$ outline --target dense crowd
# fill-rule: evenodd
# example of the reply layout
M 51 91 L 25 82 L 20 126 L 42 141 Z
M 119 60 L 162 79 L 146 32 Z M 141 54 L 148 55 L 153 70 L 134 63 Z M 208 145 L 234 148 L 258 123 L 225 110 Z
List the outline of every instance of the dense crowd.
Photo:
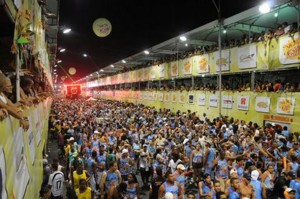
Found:
M 55 99 L 53 103 L 49 123 L 51 138 L 57 138 L 59 150 L 59 161 L 55 160 L 50 168 L 44 169 L 50 173 L 44 180 L 43 194 L 47 193 L 47 187 L 51 186 L 51 198 L 63 198 L 64 182 L 67 181 L 67 197 L 80 199 L 97 198 L 126 198 L 130 199 L 141 198 L 146 198 L 145 191 L 149 191 L 149 198 L 166 198 L 239 199 L 282 198 L 287 199 L 300 198 L 300 171 L 299 167 L 300 155 L 298 138 L 285 127 L 280 128 L 272 124 L 260 127 L 254 122 L 247 122 L 231 117 L 226 117 L 211 119 L 207 118 L 205 113 L 199 115 L 191 111 L 173 113 L 165 109 L 160 109 L 116 101 L 79 99 L 77 100 Z

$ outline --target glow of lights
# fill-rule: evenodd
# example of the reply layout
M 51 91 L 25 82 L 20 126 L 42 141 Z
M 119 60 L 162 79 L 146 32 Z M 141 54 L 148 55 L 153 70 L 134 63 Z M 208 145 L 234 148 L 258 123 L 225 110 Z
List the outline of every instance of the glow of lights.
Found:
M 184 36 L 180 36 L 180 40 L 182 41 L 186 41 L 188 39 Z
M 277 12 L 275 13 L 274 14 L 275 19 L 277 16 L 278 18 L 278 13 Z
M 224 28 L 223 33 L 226 34 L 227 32 L 226 28 L 225 30 Z
M 269 3 L 266 2 L 260 5 L 262 6 L 259 7 L 259 11 L 263 14 L 270 12 L 271 9 Z
M 126 61 L 124 60 L 122 60 L 122 63 L 126 63 Z
M 103 72 L 105 70 L 101 69 L 100 72 Z
M 64 48 L 60 49 L 60 52 L 65 52 L 66 50 L 67 49 Z
M 149 55 L 149 51 L 147 50 L 146 50 L 143 52 L 147 55 Z
M 57 65 L 54 65 L 54 67 L 57 67 Z
M 114 68 L 114 65 L 110 65 L 111 68 Z
M 87 54 L 85 53 L 82 55 L 85 57 L 87 57 Z
M 188 45 L 186 42 L 185 46 L 187 47 Z
M 64 35 L 65 34 L 69 34 L 67 33 L 71 32 L 71 29 L 69 28 L 67 28 L 63 30 Z
M 62 61 L 60 60 L 58 60 L 57 63 L 62 63 Z

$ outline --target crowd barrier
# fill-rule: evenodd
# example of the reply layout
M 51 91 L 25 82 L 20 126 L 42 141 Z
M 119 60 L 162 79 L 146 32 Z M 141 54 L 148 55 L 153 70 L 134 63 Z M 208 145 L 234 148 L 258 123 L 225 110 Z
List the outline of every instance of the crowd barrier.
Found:
M 227 116 L 242 120 L 255 122 L 261 125 L 268 123 L 275 123 L 282 126 L 286 126 L 293 132 L 298 132 L 300 128 L 300 92 L 254 92 L 222 91 L 221 96 L 221 112 L 223 116 Z M 203 113 L 206 113 L 208 118 L 213 119 L 219 115 L 219 91 L 189 91 L 191 92 L 183 91 L 132 91 L 102 91 L 100 92 L 94 93 L 94 96 L 106 99 L 116 99 L 123 101 L 131 102 L 136 104 L 140 103 L 149 106 L 153 106 L 157 108 L 165 108 L 175 112 L 178 110 L 183 111 L 191 110 L 201 117 Z
M 0 132 L 1 136 L 0 143 L 0 192 L 2 195 L 2 199 L 35 199 L 39 198 L 39 192 L 41 187 L 43 174 L 43 150 L 47 142 L 48 132 L 48 121 L 52 100 L 49 98 L 44 101 L 24 111 L 29 120 L 30 124 L 29 130 L 25 132 L 20 126 L 19 121 L 11 116 L 0 122 Z

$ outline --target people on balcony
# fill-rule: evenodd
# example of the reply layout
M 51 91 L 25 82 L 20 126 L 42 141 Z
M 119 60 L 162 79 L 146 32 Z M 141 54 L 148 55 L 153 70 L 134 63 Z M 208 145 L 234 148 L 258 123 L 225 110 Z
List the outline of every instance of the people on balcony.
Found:
M 23 110 L 15 104 L 14 104 L 8 99 L 4 93 L 4 91 L 9 92 L 13 89 L 12 88 L 11 84 L 9 84 L 10 80 L 9 82 L 7 78 L 1 71 L 0 76 L 0 108 L 2 108 L 6 109 L 9 115 L 13 115 L 12 116 L 20 121 L 20 124 L 26 131 L 29 127 L 29 123 L 28 118 L 23 115 Z

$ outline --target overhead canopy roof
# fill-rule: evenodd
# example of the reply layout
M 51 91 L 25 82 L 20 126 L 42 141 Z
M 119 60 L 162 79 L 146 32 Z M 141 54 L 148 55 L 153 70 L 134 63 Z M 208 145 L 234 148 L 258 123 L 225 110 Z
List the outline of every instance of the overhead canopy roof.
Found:
M 134 69 L 140 67 L 144 67 L 154 63 L 154 61 L 160 60 L 171 55 L 177 55 L 187 51 L 191 51 L 204 46 L 217 44 L 219 31 L 218 20 L 216 20 L 209 23 L 184 34 L 187 40 L 183 42 L 178 38 L 182 35 L 170 39 L 164 42 L 147 49 L 151 53 L 147 55 L 143 52 L 138 53 L 125 59 L 126 63 L 121 60 L 113 64 L 115 67 L 107 66 L 101 70 L 90 75 L 91 78 L 95 78 L 103 76 L 112 75 L 121 72 Z M 299 16 L 299 3 L 295 0 L 277 0 L 272 7 L 270 12 L 262 15 L 259 10 L 259 5 L 243 12 L 223 20 L 222 30 L 226 30 L 226 34 L 222 33 L 222 41 L 234 39 L 242 39 L 243 35 L 250 35 L 271 29 L 275 31 L 278 25 L 284 22 L 290 23 L 298 22 Z

